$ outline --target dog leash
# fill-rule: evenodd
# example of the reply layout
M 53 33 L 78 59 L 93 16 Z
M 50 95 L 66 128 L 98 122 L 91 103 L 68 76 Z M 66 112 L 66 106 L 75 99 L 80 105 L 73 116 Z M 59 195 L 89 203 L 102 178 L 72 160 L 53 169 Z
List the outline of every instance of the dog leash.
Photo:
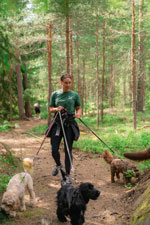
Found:
M 33 159 L 33 161 L 36 159 L 41 149 L 42 145 L 43 145 L 46 138 L 48 134 L 51 129 L 52 126 L 55 121 L 56 118 L 58 114 L 58 112 L 57 112 L 50 125 L 43 140 L 40 146 Z M 21 182 L 21 184 L 24 180 L 26 175 L 26 171 L 25 170 L 25 175 L 22 177 Z
M 65 132 L 63 123 L 61 113 L 59 110 L 59 115 L 61 124 L 64 137 L 64 138 L 66 145 L 67 150 L 70 162 L 72 171 L 74 171 L 74 169 L 71 157 L 69 149 L 67 140 Z
M 58 112 L 57 112 L 50 125 L 43 140 L 38 150 L 33 159 L 33 161 L 36 159 L 41 149 L 42 145 L 43 145 L 45 140 L 48 135 L 49 131 L 50 131 L 52 126 L 55 121 L 56 118 L 58 114 Z
M 113 149 L 112 149 L 100 138 L 91 128 L 87 126 L 83 120 L 79 118 L 79 119 L 84 125 L 86 127 L 100 140 L 107 148 L 113 152 L 114 155 L 115 153 Z

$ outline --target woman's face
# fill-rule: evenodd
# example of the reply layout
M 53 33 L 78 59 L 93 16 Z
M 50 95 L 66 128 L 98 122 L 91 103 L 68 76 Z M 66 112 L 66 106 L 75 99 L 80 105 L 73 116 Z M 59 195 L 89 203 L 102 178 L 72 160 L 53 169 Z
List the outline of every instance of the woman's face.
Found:
M 66 92 L 70 90 L 72 85 L 72 82 L 70 78 L 66 78 L 62 81 L 61 82 L 62 87 L 64 93 L 65 92 Z

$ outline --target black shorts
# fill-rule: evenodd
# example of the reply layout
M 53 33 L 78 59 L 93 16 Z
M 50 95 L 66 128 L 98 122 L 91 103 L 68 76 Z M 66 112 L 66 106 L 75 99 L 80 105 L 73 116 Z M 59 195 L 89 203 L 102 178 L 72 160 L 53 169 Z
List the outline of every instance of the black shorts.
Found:
M 36 114 L 40 113 L 40 108 L 36 107 L 35 108 L 35 112 Z

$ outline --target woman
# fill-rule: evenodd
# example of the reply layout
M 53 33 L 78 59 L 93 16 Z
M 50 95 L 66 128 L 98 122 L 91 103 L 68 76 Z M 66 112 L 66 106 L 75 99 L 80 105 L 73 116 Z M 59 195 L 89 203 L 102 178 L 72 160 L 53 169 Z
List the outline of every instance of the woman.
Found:
M 72 156 L 72 149 L 73 141 L 78 139 L 79 135 L 79 129 L 77 124 L 75 120 L 75 118 L 80 118 L 82 111 L 81 107 L 81 103 L 79 95 L 75 92 L 71 90 L 72 82 L 71 77 L 69 74 L 65 74 L 61 76 L 60 81 L 62 88 L 61 90 L 58 90 L 52 93 L 49 106 L 50 110 L 51 113 L 55 113 L 55 114 L 60 111 L 62 116 L 63 124 L 67 142 L 69 150 L 70 156 L 71 157 L 69 157 L 66 144 L 64 139 L 65 161 L 66 179 L 65 183 L 67 184 L 71 184 L 71 181 L 69 175 L 70 175 Z M 59 170 L 62 166 L 60 159 L 59 146 L 63 136 L 63 131 L 61 125 L 60 117 L 59 114 L 58 114 L 50 132 L 51 142 L 51 147 L 52 155 L 55 161 L 56 165 L 52 173 L 53 176 L 56 176 L 58 174 Z

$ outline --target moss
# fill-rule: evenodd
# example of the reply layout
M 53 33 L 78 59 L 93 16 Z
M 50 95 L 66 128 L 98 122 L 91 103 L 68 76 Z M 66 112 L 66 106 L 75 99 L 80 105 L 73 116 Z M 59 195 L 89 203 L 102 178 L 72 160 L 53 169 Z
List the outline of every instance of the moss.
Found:
M 135 212 L 132 219 L 133 222 L 132 225 L 146 225 L 150 224 L 150 188 L 148 187 L 145 192 L 141 195 L 135 203 Z

